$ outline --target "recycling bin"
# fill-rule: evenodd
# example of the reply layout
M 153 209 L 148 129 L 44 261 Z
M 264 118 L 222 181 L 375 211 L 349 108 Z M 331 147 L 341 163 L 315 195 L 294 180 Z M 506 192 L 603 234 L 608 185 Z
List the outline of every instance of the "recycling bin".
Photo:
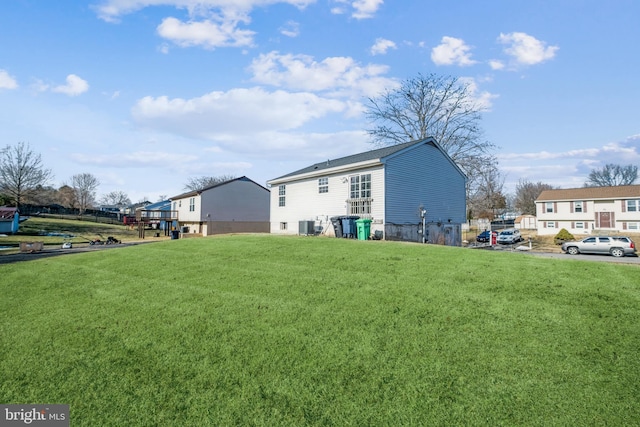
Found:
M 360 240 L 368 240 L 370 235 L 370 233 L 371 219 L 358 219 L 357 221 L 356 219 L 357 235 L 357 239 Z
M 357 233 L 356 224 L 356 220 L 360 218 L 357 216 L 341 216 L 342 222 L 342 233 L 343 237 L 348 238 L 355 238 Z

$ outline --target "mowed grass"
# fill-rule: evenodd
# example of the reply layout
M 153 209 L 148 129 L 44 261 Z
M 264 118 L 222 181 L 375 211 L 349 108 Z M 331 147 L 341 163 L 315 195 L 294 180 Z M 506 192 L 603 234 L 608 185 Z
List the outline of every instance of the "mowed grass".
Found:
M 537 425 L 636 425 L 640 424 L 640 267 L 587 261 L 544 259 L 521 253 L 501 253 L 439 246 L 323 238 L 241 235 L 179 240 L 0 266 L 0 403 L 69 403 L 73 426 L 264 426 Z

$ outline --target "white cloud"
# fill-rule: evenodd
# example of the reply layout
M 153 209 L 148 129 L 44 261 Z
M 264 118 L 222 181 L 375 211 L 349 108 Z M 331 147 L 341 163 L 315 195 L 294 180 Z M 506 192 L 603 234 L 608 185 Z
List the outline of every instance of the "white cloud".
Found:
M 10 75 L 9 74 L 6 70 L 0 69 L 0 89 L 14 89 L 18 88 L 18 84 L 14 77 Z
M 554 58 L 559 47 L 555 46 L 547 46 L 546 42 L 538 40 L 534 37 L 522 32 L 514 32 L 506 34 L 501 33 L 498 38 L 498 42 L 507 46 L 503 51 L 512 58 L 516 65 L 534 65 Z
M 164 19 L 157 29 L 159 35 L 164 38 L 171 41 L 177 45 L 182 47 L 201 46 L 208 49 L 231 46 L 235 47 L 252 45 L 254 32 L 247 30 L 242 30 L 237 28 L 239 21 L 229 19 L 219 22 L 215 22 L 208 20 L 197 22 L 192 21 L 188 22 L 184 22 L 172 17 Z
M 383 0 L 356 0 L 351 3 L 354 9 L 352 16 L 357 19 L 363 19 L 372 18 L 375 14 L 380 6 L 383 4 Z
M 183 163 L 196 161 L 199 157 L 195 155 L 183 154 L 172 152 L 150 151 L 134 151 L 130 152 L 122 152 L 115 154 L 100 154 L 92 153 L 91 155 L 80 153 L 75 153 L 71 154 L 71 158 L 75 161 L 83 165 L 102 166 L 125 168 L 133 167 L 137 168 L 144 167 L 165 167 L 173 163 Z
M 476 79 L 468 77 L 461 77 L 459 80 L 466 85 L 470 95 L 480 109 L 482 111 L 486 112 L 491 110 L 492 106 L 492 100 L 498 97 L 500 95 L 493 94 L 487 91 L 480 91 L 479 86 Z
M 497 155 L 501 170 L 506 173 L 507 177 L 505 184 L 513 191 L 518 180 L 509 180 L 509 176 L 513 176 L 533 182 L 541 182 L 564 188 L 582 187 L 589 173 L 595 168 L 601 167 L 608 163 L 624 165 L 640 163 L 640 135 L 634 135 L 622 141 L 608 143 L 598 147 L 553 152 L 549 151 L 518 153 L 505 153 Z
M 437 65 L 452 65 L 467 66 L 475 64 L 477 62 L 473 60 L 472 61 L 470 51 L 471 47 L 465 44 L 464 40 L 452 37 L 444 36 L 441 40 L 441 44 L 432 49 L 431 56 L 432 61 Z
M 352 57 L 329 57 L 319 62 L 315 61 L 312 56 L 287 54 L 282 55 L 274 51 L 267 54 L 262 54 L 252 62 L 249 68 L 253 75 L 252 81 L 273 86 L 305 91 L 324 92 L 332 96 L 352 96 L 358 98 L 362 96 L 374 96 L 378 94 L 385 88 L 395 86 L 395 80 L 381 76 L 388 71 L 388 66 L 374 64 L 363 66 L 359 65 Z
M 288 37 L 294 38 L 298 36 L 300 34 L 300 30 L 299 25 L 297 22 L 293 21 L 288 21 L 284 26 L 280 28 L 280 33 Z
M 490 66 L 492 70 L 501 70 L 505 68 L 505 63 L 499 60 L 490 60 L 489 62 L 489 66 Z
M 186 10 L 188 14 L 188 20 L 183 20 L 173 17 L 165 17 L 157 28 L 158 35 L 182 47 L 189 47 L 198 46 L 207 49 L 213 49 L 217 47 L 239 47 L 252 46 L 255 32 L 247 29 L 240 29 L 239 25 L 244 24 L 248 25 L 251 21 L 250 14 L 254 8 L 277 4 L 288 4 L 302 9 L 318 0 L 104 0 L 94 8 L 100 18 L 108 22 L 118 22 L 122 16 L 152 6 L 167 6 Z M 288 29 L 286 36 L 292 36 L 294 29 Z M 163 45 L 160 52 L 167 53 L 167 48 Z
M 370 51 L 372 55 L 379 55 L 386 54 L 389 49 L 397 49 L 396 45 L 393 41 L 382 38 L 377 38 L 374 45 L 371 47 Z
M 212 141 L 225 141 L 236 136 L 269 131 L 285 131 L 298 128 L 310 120 L 321 118 L 328 114 L 344 112 L 348 106 L 343 102 L 319 97 L 310 93 L 290 93 L 283 91 L 268 92 L 260 88 L 235 89 L 225 92 L 212 92 L 196 98 L 188 99 L 161 97 L 146 97 L 138 101 L 132 112 L 136 121 L 143 125 L 180 135 Z
M 70 96 L 77 96 L 89 90 L 89 84 L 84 80 L 78 76 L 74 74 L 69 74 L 66 79 L 66 84 L 56 86 L 50 89 L 52 92 L 61 93 Z
M 331 14 L 345 14 L 352 10 L 351 16 L 356 19 L 363 19 L 372 18 L 385 0 L 333 0 L 336 5 L 331 8 Z
M 276 4 L 289 4 L 298 8 L 302 9 L 311 4 L 315 3 L 318 0 L 102 0 L 95 8 L 98 17 L 108 22 L 116 22 L 123 16 L 148 7 L 157 6 L 170 6 L 180 9 L 187 9 L 191 16 L 207 16 L 214 10 L 250 12 L 253 8 Z

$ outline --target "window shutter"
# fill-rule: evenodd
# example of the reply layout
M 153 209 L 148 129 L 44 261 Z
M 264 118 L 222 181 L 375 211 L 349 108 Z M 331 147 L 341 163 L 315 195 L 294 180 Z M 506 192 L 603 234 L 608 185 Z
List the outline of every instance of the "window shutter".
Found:
M 623 222 L 622 225 L 623 230 L 626 230 L 627 228 L 627 223 L 625 222 Z
M 572 220 L 571 225 L 572 230 L 574 227 L 575 229 L 575 224 Z
M 543 228 L 546 228 L 547 226 L 547 225 L 546 221 L 543 221 Z
M 554 202 L 553 209 L 553 213 L 557 213 L 557 202 Z
M 587 211 L 587 202 L 585 201 L 583 201 L 583 213 L 586 213 Z
M 559 222 L 556 221 L 555 224 L 555 225 L 556 230 L 559 226 Z
M 621 204 L 622 212 L 626 212 L 626 202 L 625 200 L 621 200 Z
M 574 213 L 574 203 L 572 200 L 570 203 L 570 213 Z

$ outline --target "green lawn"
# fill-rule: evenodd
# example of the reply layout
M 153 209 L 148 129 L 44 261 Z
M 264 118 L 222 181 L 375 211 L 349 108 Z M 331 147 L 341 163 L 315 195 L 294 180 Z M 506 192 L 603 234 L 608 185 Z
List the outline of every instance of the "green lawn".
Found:
M 640 424 L 640 269 L 636 266 L 572 260 L 544 259 L 521 253 L 503 253 L 428 245 L 309 237 L 237 236 L 177 240 L 0 266 L 0 403 L 69 403 L 72 426 L 316 426 L 485 425 L 496 426 L 627 426 Z

